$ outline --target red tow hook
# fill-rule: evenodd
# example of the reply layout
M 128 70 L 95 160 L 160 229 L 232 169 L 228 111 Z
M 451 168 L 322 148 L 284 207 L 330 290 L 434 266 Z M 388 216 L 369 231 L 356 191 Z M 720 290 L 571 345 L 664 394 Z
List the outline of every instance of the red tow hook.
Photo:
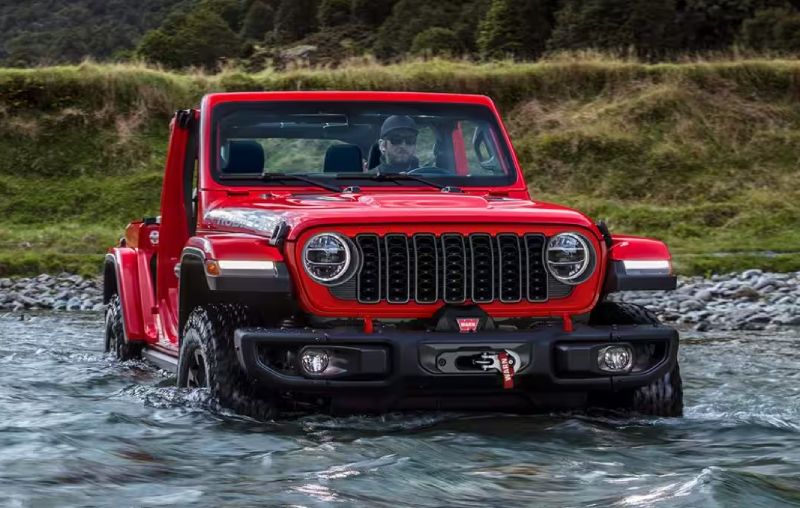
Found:
M 372 334 L 374 331 L 374 323 L 372 319 L 368 317 L 363 319 L 364 323 L 363 330 L 365 334 Z
M 563 331 L 567 333 L 573 332 L 574 328 L 573 327 L 573 323 L 571 317 L 568 313 L 564 313 L 562 318 L 563 320 Z
M 497 354 L 497 358 L 499 362 L 501 371 L 503 378 L 503 385 L 504 389 L 514 389 L 514 368 L 509 362 L 509 355 L 506 351 L 502 351 Z

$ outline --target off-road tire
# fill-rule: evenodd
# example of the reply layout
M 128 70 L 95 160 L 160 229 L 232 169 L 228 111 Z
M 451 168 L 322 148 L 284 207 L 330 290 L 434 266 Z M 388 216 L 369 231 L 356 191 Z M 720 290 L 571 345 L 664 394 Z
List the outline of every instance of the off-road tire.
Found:
M 190 368 L 194 354 L 199 348 L 205 365 L 205 384 L 209 389 L 213 398 L 223 407 L 240 414 L 262 420 L 267 420 L 276 416 L 276 408 L 274 398 L 265 393 L 256 391 L 252 383 L 248 380 L 237 359 L 234 344 L 234 333 L 236 328 L 254 325 L 252 314 L 246 306 L 237 304 L 209 304 L 194 309 L 187 320 L 181 341 L 179 356 L 177 382 L 179 387 L 190 387 Z
M 673 369 L 646 386 L 630 390 L 617 392 L 608 396 L 604 396 L 602 405 L 620 409 L 628 410 L 641 414 L 668 417 L 678 417 L 683 415 L 683 391 L 679 365 L 676 363 Z M 654 313 L 642 306 L 621 302 L 600 302 L 592 312 L 590 319 L 590 325 L 656 325 L 661 323 Z
M 125 361 L 135 359 L 139 359 L 141 355 L 141 344 L 131 343 L 126 341 L 122 317 L 121 302 L 118 294 L 114 294 L 107 304 L 105 316 L 105 352 L 113 353 L 120 361 Z
M 660 324 L 658 317 L 650 310 L 642 306 L 624 302 L 613 302 L 606 301 L 598 303 L 590 315 L 590 325 L 602 325 L 606 326 L 615 325 Z

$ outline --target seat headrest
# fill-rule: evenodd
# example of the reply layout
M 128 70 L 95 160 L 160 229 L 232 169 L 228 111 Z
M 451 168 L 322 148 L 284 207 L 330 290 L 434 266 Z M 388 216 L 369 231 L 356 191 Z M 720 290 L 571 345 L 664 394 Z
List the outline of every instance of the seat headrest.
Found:
M 250 140 L 244 141 L 231 141 L 229 144 L 229 153 L 228 162 L 223 171 L 225 173 L 246 173 L 261 174 L 264 169 L 265 156 L 263 148 L 257 141 Z
M 358 146 L 349 144 L 331 145 L 327 150 L 325 155 L 323 171 L 326 173 L 363 172 L 362 152 Z

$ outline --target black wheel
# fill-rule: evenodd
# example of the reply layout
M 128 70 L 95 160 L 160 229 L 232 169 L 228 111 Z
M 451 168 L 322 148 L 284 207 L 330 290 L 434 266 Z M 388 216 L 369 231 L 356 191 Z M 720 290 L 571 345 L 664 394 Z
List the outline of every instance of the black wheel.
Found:
M 274 417 L 276 412 L 272 398 L 256 391 L 243 372 L 236 357 L 233 338 L 235 329 L 253 324 L 251 314 L 245 306 L 234 304 L 210 304 L 205 306 L 195 308 L 187 320 L 181 341 L 178 365 L 178 386 L 192 388 L 207 387 L 220 405 L 241 414 L 264 420 Z
M 122 319 L 121 304 L 118 294 L 114 294 L 108 303 L 105 316 L 105 352 L 111 352 L 121 361 L 141 358 L 141 345 L 126 341 Z
M 600 405 L 633 411 L 642 414 L 669 417 L 678 417 L 683 415 L 683 397 L 682 382 L 679 365 L 676 363 L 673 369 L 646 386 L 603 396 L 603 400 Z M 660 320 L 654 313 L 642 306 L 621 302 L 600 302 L 592 312 L 590 318 L 590 325 L 648 325 L 660 324 Z

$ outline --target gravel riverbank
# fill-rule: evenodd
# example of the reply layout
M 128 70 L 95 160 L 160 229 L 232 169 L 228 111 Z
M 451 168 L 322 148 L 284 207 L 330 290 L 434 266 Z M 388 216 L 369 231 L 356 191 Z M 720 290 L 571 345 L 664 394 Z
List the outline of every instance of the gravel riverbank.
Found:
M 44 274 L 30 278 L 0 278 L 0 310 L 20 311 L 41 309 L 75 311 L 104 311 L 102 282 L 100 278 L 89 279 L 66 273 L 55 275 Z
M 774 330 L 779 328 L 800 326 L 800 272 L 780 273 L 765 273 L 760 270 L 749 270 L 744 272 L 704 277 L 680 278 L 678 290 L 669 292 L 630 292 L 614 294 L 614 299 L 644 305 L 658 314 L 663 321 L 693 327 L 697 330 Z M 41 309 L 72 311 L 102 311 L 102 279 L 87 279 L 77 275 L 63 273 L 58 275 L 43 274 L 32 278 L 0 278 L 0 311 L 18 312 Z
M 681 278 L 677 290 L 667 292 L 657 291 L 628 292 L 615 294 L 613 299 L 639 304 L 649 308 L 658 314 L 662 321 L 693 326 L 697 331 L 718 330 L 776 330 L 780 328 L 800 326 L 800 272 L 778 273 L 767 273 L 755 269 L 737 273 L 715 275 L 710 278 L 697 277 Z

